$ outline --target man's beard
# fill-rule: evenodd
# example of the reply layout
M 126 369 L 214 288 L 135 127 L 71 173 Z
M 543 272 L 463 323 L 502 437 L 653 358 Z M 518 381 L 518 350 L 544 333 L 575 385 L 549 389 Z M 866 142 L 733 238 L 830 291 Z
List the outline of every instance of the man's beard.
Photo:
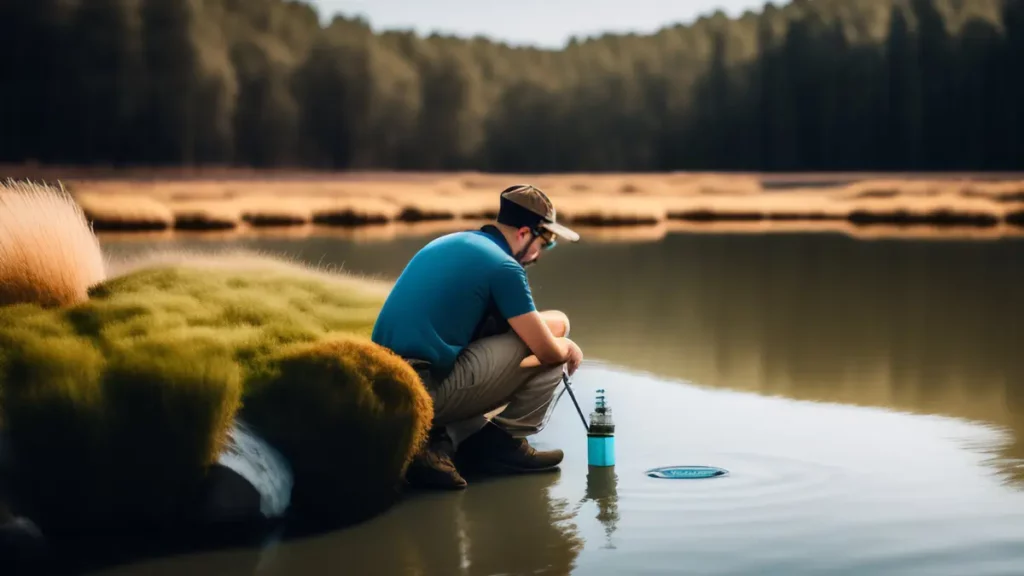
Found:
M 532 260 L 526 261 L 524 259 L 529 248 L 529 246 L 525 247 L 517 254 L 515 256 L 516 261 L 520 263 L 523 268 L 527 268 L 537 263 L 538 257 L 536 257 Z

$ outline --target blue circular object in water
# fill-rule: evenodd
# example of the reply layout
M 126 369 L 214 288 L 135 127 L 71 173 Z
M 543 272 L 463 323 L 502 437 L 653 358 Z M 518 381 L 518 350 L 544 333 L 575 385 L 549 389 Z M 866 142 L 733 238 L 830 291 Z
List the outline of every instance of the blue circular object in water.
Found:
M 652 478 L 669 479 L 701 479 L 712 478 L 727 475 L 728 471 L 717 467 L 701 466 L 668 466 L 654 469 L 647 471 L 647 475 Z

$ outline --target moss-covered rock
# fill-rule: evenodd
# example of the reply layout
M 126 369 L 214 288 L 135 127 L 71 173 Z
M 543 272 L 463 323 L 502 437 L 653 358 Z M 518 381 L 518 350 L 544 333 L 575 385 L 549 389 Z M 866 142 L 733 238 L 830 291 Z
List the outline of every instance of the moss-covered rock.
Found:
M 389 351 L 370 342 L 368 336 L 385 292 L 377 285 L 341 275 L 331 275 L 265 258 L 151 263 L 93 286 L 86 302 L 52 309 L 30 304 L 0 307 L 0 424 L 15 454 L 19 512 L 35 520 L 48 535 L 84 533 L 100 519 L 104 525 L 158 524 L 180 520 L 202 482 L 205 470 L 216 460 L 232 421 L 241 416 L 288 458 L 295 473 L 293 512 L 328 521 L 366 512 L 366 505 L 383 504 L 395 489 L 417 443 L 422 440 L 433 414 L 430 399 L 414 371 Z
M 296 480 L 291 506 L 298 516 L 317 524 L 360 519 L 388 504 L 416 446 L 423 441 L 432 415 L 432 405 L 415 372 L 396 355 L 372 343 L 350 338 L 328 338 L 312 342 L 287 346 L 270 357 L 266 371 L 247 384 L 245 416 L 290 462 Z

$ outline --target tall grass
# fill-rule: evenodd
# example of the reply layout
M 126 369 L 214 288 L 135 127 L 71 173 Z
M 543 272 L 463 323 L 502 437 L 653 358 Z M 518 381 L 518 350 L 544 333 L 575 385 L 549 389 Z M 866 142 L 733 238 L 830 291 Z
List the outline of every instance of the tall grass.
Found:
M 105 279 L 105 271 L 100 245 L 90 228 L 81 209 L 66 191 L 38 184 L 9 181 L 0 185 L 0 306 L 29 302 L 45 306 L 67 306 L 83 302 L 87 299 L 87 289 Z

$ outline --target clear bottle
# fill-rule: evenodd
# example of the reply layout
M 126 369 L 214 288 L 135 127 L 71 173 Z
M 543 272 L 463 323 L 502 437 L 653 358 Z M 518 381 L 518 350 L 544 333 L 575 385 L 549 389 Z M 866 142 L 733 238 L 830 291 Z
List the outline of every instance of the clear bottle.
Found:
M 611 407 L 607 404 L 604 388 L 597 390 L 596 406 L 591 414 L 588 432 L 588 461 L 591 466 L 614 466 L 615 461 L 614 452 L 614 438 L 615 426 Z

